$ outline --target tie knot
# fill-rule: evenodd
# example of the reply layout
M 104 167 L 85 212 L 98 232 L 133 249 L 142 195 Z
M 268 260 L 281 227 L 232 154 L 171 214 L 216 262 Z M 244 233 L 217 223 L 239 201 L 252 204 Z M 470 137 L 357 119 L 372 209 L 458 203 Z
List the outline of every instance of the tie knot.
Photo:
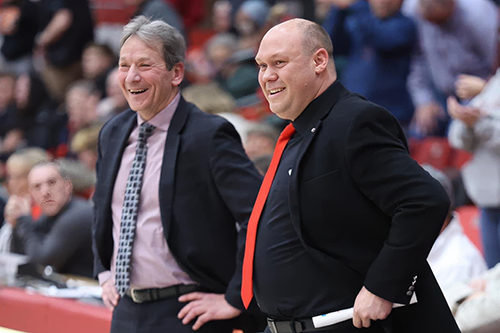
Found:
M 287 125 L 281 133 L 279 139 L 279 141 L 288 141 L 295 132 L 296 131 L 292 123 L 291 123 Z
M 145 122 L 141 124 L 139 130 L 139 134 L 138 141 L 142 142 L 146 142 L 146 141 L 156 128 L 155 126 L 150 124 L 146 122 Z

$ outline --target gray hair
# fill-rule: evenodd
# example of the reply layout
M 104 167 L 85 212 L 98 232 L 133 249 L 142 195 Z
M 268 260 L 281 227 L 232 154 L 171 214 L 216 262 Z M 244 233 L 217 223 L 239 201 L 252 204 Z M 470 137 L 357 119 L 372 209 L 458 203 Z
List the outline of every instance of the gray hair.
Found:
M 170 70 L 178 63 L 184 63 L 185 60 L 186 44 L 185 40 L 181 33 L 175 28 L 161 20 L 152 20 L 142 15 L 141 15 L 131 20 L 125 27 L 124 26 L 120 43 L 120 50 L 126 41 L 131 37 L 135 37 L 151 47 L 157 48 L 160 53 L 162 53 L 168 70 Z
M 50 166 L 55 167 L 58 171 L 60 175 L 63 179 L 71 181 L 70 171 L 69 173 L 66 165 L 63 161 L 59 160 L 53 160 L 51 161 L 39 161 L 41 162 L 35 164 L 32 170 L 39 167 Z

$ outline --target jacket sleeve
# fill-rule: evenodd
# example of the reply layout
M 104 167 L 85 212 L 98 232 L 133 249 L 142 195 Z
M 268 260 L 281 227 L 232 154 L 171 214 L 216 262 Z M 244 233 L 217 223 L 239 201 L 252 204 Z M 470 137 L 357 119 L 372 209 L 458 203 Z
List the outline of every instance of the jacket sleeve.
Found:
M 364 283 L 365 287 L 373 293 L 391 302 L 408 304 L 411 295 L 407 295 L 408 290 L 420 270 L 425 266 L 427 257 L 434 242 L 438 235 L 450 207 L 450 202 L 442 186 L 425 171 L 409 156 L 403 132 L 394 117 L 385 110 L 369 103 L 364 109 L 356 114 L 347 131 L 346 140 L 346 161 L 352 179 L 363 194 L 374 203 L 386 214 L 392 218 L 388 235 L 380 252 L 369 268 Z
M 250 215 L 259 189 L 261 184 L 262 178 L 244 152 L 239 136 L 232 125 L 226 122 L 216 132 L 210 144 L 211 155 L 211 164 L 212 174 L 218 190 L 234 218 L 235 226 L 238 230 L 238 249 L 236 261 L 236 271 L 228 286 L 226 294 L 226 300 L 235 307 L 240 309 L 244 309 L 241 299 L 240 293 L 241 287 L 241 274 L 246 236 L 247 223 Z

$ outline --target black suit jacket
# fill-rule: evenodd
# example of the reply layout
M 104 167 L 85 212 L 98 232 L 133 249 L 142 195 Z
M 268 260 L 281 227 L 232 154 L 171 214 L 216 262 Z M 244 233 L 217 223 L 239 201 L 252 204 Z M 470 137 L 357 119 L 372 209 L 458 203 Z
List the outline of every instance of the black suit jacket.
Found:
M 329 269 L 331 273 L 331 285 L 337 297 L 332 300 L 332 311 L 353 306 L 355 297 L 363 286 L 373 293 L 389 301 L 405 304 L 409 304 L 414 279 L 418 303 L 407 307 L 393 310 L 390 319 L 396 332 L 459 332 L 439 287 L 426 261 L 427 256 L 440 230 L 449 209 L 450 202 L 443 188 L 409 156 L 404 133 L 395 118 L 386 110 L 345 89 L 338 80 L 309 105 L 293 124 L 304 137 L 291 174 L 289 196 L 292 223 L 303 244 L 315 260 Z
M 239 136 L 232 125 L 221 117 L 206 114 L 181 98 L 170 124 L 165 145 L 159 191 L 161 217 L 166 240 L 172 253 L 181 267 L 193 279 L 213 292 L 224 293 L 229 303 L 238 308 L 243 309 L 240 296 L 241 264 L 247 222 L 261 183 L 261 178 L 242 148 Z M 93 230 L 95 261 L 95 275 L 109 269 L 113 249 L 111 208 L 112 192 L 124 149 L 132 129 L 137 125 L 136 113 L 130 109 L 106 122 L 100 133 L 97 169 L 97 184 L 94 197 L 95 207 L 95 220 Z M 236 222 L 242 229 L 237 233 Z

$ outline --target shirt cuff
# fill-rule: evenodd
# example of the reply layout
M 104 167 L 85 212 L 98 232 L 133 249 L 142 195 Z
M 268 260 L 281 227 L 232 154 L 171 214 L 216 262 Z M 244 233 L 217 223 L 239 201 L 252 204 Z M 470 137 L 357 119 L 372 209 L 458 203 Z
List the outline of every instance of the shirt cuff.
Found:
M 104 271 L 98 274 L 98 279 L 100 287 L 101 286 L 108 280 L 112 277 L 112 275 L 111 271 L 107 270 L 109 271 Z

